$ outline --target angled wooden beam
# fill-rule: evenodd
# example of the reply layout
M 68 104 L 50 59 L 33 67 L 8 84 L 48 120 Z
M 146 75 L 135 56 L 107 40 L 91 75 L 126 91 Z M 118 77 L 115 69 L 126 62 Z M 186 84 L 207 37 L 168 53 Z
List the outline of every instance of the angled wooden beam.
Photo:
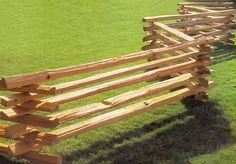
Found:
M 162 23 L 156 23 L 158 22 L 154 23 L 156 27 L 157 26 L 159 28 L 160 28 L 165 31 L 171 34 L 171 35 L 175 35 L 174 36 L 179 38 L 180 40 L 185 41 L 191 41 L 195 40 L 194 38 L 183 33 L 175 29 L 171 28 L 166 25 Z

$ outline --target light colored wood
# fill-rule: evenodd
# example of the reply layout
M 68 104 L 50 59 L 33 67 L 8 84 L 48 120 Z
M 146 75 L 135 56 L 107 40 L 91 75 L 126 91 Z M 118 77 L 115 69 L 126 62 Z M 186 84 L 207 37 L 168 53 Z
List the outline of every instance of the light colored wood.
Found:
M 141 82 L 143 81 L 152 80 L 158 77 L 161 77 L 166 76 L 173 73 L 177 73 L 187 69 L 187 70 L 196 67 L 203 65 L 205 63 L 194 61 L 195 60 L 191 61 L 162 68 L 135 75 L 119 80 L 117 80 L 106 83 L 88 88 L 82 89 L 77 91 L 71 92 L 57 96 L 44 100 L 53 104 L 61 104 L 66 103 L 70 101 L 77 100 L 82 98 L 100 93 L 118 88 L 129 85 Z
M 7 97 L 8 96 L 0 96 L 1 102 L 2 105 L 6 107 L 14 106 L 20 104 L 24 103 L 31 100 L 41 98 L 46 96 L 48 96 L 44 94 L 30 93 L 17 93 L 19 94 L 15 94 Z
M 55 91 L 57 89 L 54 87 L 44 85 L 32 84 L 32 85 L 20 87 L 18 88 L 8 89 L 0 86 L 0 90 L 8 91 L 19 92 L 38 93 L 50 95 L 55 95 Z
M 179 5 L 192 6 L 194 5 L 195 7 L 195 5 L 200 6 L 198 5 L 203 6 L 217 7 L 221 6 L 219 7 L 230 7 L 234 5 L 234 3 L 232 2 L 224 2 L 220 3 L 216 2 L 186 2 L 188 3 L 184 2 L 180 2 L 182 3 L 179 3 Z
M 85 116 L 108 109 L 126 102 L 135 100 L 144 96 L 148 96 L 149 95 L 158 93 L 168 89 L 172 89 L 179 86 L 183 85 L 190 81 L 194 79 L 202 78 L 206 76 L 206 74 L 198 75 L 194 75 L 187 73 L 189 74 L 184 74 L 174 78 L 161 82 L 154 84 L 135 90 L 110 98 L 98 103 L 95 103 L 76 108 L 64 111 L 49 115 L 43 119 L 39 117 L 38 116 L 38 119 L 36 114 L 33 119 L 27 119 L 29 124 L 29 121 L 35 122 L 36 118 L 37 118 L 37 120 L 42 119 L 42 123 L 45 119 L 48 122 L 52 121 L 52 124 L 56 126 L 58 124 L 54 124 L 55 120 L 59 120 L 60 123 L 78 118 Z M 28 129 L 31 127 L 27 127 Z
M 30 151 L 26 153 L 18 157 L 18 158 L 20 157 L 25 159 L 29 161 L 33 164 L 62 164 L 62 158 L 58 156 L 55 156 L 51 155 L 38 152 L 34 151 Z M 1 144 L 0 142 L 0 152 L 5 154 L 8 155 L 10 154 L 9 147 L 7 144 Z
M 65 111 L 56 113 L 48 116 L 60 119 L 60 123 L 72 120 L 78 118 L 82 117 L 108 109 L 124 103 L 133 101 L 150 95 L 157 94 L 166 90 L 175 88 L 181 86 L 182 86 L 194 79 L 200 78 L 198 77 L 200 76 L 195 76 L 189 73 L 190 74 L 184 74 L 174 78 L 157 83 L 143 87 L 142 88 L 127 92 L 110 98 L 98 103 L 95 103 L 91 104 Z M 203 74 L 202 76 L 204 77 L 207 75 Z
M 131 54 L 113 58 L 101 60 L 100 61 L 92 62 L 85 64 L 84 64 L 57 69 L 54 69 L 40 72 L 24 74 L 20 75 L 6 77 L 2 78 L 2 82 L 5 87 L 8 88 L 15 88 L 42 82 L 53 79 L 69 76 L 81 73 L 88 72 L 92 71 L 106 68 L 121 64 L 122 64 L 133 61 L 144 59 L 147 57 L 145 56 L 151 55 L 152 52 L 147 52 L 143 51 L 145 52 L 139 52 Z
M 194 38 L 187 35 L 179 31 L 169 27 L 166 25 L 162 23 L 157 23 L 156 21 L 155 26 L 156 26 L 169 33 L 177 37 L 181 40 L 184 41 L 193 41 L 194 39 Z
M 162 16 L 148 17 L 144 17 L 143 20 L 145 22 L 154 22 L 168 20 L 178 19 L 182 19 L 186 18 L 184 19 L 195 18 L 199 18 L 209 16 L 219 16 L 231 14 L 235 14 L 236 12 L 236 10 L 234 10 L 230 9 L 232 10 L 218 11 L 214 11 L 202 13 L 194 14 L 175 15 L 166 15 Z
M 5 144 L 0 143 L 0 152 L 2 153 L 6 153 L 6 154 L 10 153 L 9 148 L 9 146 Z
M 58 104 L 45 101 L 41 100 L 33 100 L 31 101 L 30 101 L 23 103 L 19 105 L 16 106 L 22 108 L 23 108 L 27 110 L 31 110 L 35 109 L 38 110 L 42 110 L 51 112 L 55 111 L 59 109 L 59 105 Z
M 11 118 L 0 118 L 2 119 L 11 121 L 23 124 L 25 124 L 37 127 L 50 128 L 54 128 L 59 125 L 59 120 L 56 118 L 49 118 L 51 117 L 37 115 L 27 114 L 28 115 L 19 116 L 21 117 Z
M 192 54 L 181 55 L 177 57 L 173 58 L 169 58 L 163 59 L 159 61 L 155 61 L 138 65 L 136 66 L 129 67 L 116 70 L 105 73 L 103 73 L 83 79 L 56 85 L 56 88 L 58 93 L 66 91 L 72 89 L 80 87 L 97 82 L 110 79 L 114 77 L 116 77 L 130 73 L 131 73 L 142 70 L 150 69 L 159 66 L 164 63 L 180 60 L 188 57 L 200 55 L 200 54 L 195 53 L 197 54 L 192 53 Z M 20 94 L 9 97 L 3 97 L 1 98 L 3 106 L 10 106 L 25 102 L 26 101 L 32 100 L 36 98 L 40 98 L 41 96 L 42 95 L 27 93 L 22 93 L 24 94 Z M 33 106 L 32 109 L 33 111 Z
M 201 54 L 194 52 L 189 53 L 182 55 L 178 55 L 180 56 L 166 58 L 151 62 L 131 67 L 124 68 L 109 72 L 105 73 L 97 74 L 99 75 L 89 77 L 84 79 L 56 85 L 56 88 L 58 93 L 69 90 L 75 88 L 98 82 L 109 79 L 113 77 L 117 77 L 123 75 L 137 71 L 144 70 L 160 66 L 164 64 L 165 63 L 172 62 L 184 59 L 184 58 L 193 57 Z M 36 98 L 40 98 L 41 96 L 42 95 L 34 94 L 20 94 L 19 97 L 16 95 L 12 97 L 8 98 L 9 97 L 3 98 L 2 96 L 2 100 L 6 106 L 6 104 L 11 105 L 17 105 L 14 103 L 18 102 L 16 103 L 32 100 Z M 33 111 L 35 107 L 31 106 L 30 106 L 26 108 Z M 57 110 L 57 106 L 56 109 L 52 108 L 52 111 Z M 182 44 L 179 42 L 177 42 L 177 44 Z M 42 106 L 40 109 L 44 110 L 43 109 Z M 46 109 L 51 109 L 47 107 Z
M 203 25 L 211 23 L 228 23 L 229 21 L 229 24 L 232 20 L 232 18 L 225 17 L 223 18 L 213 18 L 199 19 L 192 21 L 193 20 L 187 21 L 174 23 L 166 24 L 169 26 L 175 28 L 189 27 L 199 25 Z
M 69 76 L 85 72 L 89 72 L 92 71 L 106 68 L 121 64 L 122 64 L 139 60 L 147 58 L 154 55 L 152 50 L 148 50 L 148 51 L 139 52 L 114 58 L 102 60 L 101 61 L 93 62 L 76 66 L 67 67 L 63 68 L 45 71 L 34 73 L 12 76 L 5 77 L 1 80 L 5 88 L 15 88 L 33 84 L 43 82 L 48 80 L 53 79 Z M 180 49 L 180 47 L 186 48 L 184 43 L 183 45 L 178 46 L 161 48 L 155 51 L 155 53 L 166 53 L 170 51 L 174 51 Z M 189 44 L 193 44 L 197 45 L 198 41 L 194 40 L 193 42 L 187 43 Z M 199 42 L 204 42 L 204 40 L 199 40 Z M 211 38 L 205 38 L 207 40 Z
M 39 130 L 31 126 L 24 124 L 14 124 L 16 125 L 9 126 L 5 128 L 6 137 L 7 136 L 11 138 L 14 139 L 26 134 L 34 132 L 39 132 Z
M 5 136 L 6 138 L 6 132 L 5 134 L 7 125 L 1 124 L 0 125 L 0 137 L 4 138 Z
M 191 95 L 205 91 L 208 88 L 200 87 L 196 87 L 191 89 L 187 88 L 182 89 L 153 99 L 148 100 L 123 108 L 110 112 L 101 115 L 84 121 L 73 125 L 68 126 L 51 132 L 47 134 L 49 134 L 53 136 L 58 136 L 58 138 L 57 142 L 80 134 L 100 127 L 116 122 L 121 120 L 141 113 L 163 104 L 167 104 Z M 43 146 L 47 145 L 48 139 L 43 139 L 39 141 L 29 144 L 21 142 L 18 142 L 9 146 L 9 150 L 10 150 L 12 154 L 17 155 L 23 154 L 29 151 L 30 151 L 42 148 Z M 211 85 L 208 86 L 211 87 Z
M 170 23 L 166 24 L 168 27 L 175 28 L 179 28 L 190 27 L 198 25 L 203 25 L 211 23 L 230 23 L 232 20 L 232 18 L 224 17 L 226 18 L 214 18 L 200 19 L 193 21 L 192 20 L 188 21 L 178 22 L 174 23 Z M 153 26 L 144 27 L 144 31 L 151 31 L 159 29 L 158 26 L 155 26 L 155 22 Z
M 78 135 L 83 132 L 97 128 L 101 126 L 107 125 L 120 120 L 130 117 L 148 110 L 163 104 L 167 104 L 171 102 L 175 101 L 199 92 L 206 90 L 206 88 L 202 87 L 198 87 L 190 90 L 191 89 L 185 88 L 165 95 L 149 100 L 148 100 L 129 106 L 110 112 L 93 118 L 76 124 L 74 125 L 69 126 L 50 132 L 51 134 L 58 135 L 59 140 L 67 139 L 68 138 L 73 136 Z
M 184 8 L 188 10 L 189 12 L 189 10 L 193 11 L 202 12 L 214 12 L 216 11 L 212 10 L 206 8 L 193 6 L 184 6 Z M 207 15 L 206 17 L 208 17 Z

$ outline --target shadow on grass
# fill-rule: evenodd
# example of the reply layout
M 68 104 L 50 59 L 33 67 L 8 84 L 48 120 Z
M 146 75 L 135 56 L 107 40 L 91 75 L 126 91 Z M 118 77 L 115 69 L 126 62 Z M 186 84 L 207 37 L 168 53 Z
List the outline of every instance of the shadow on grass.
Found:
M 217 64 L 222 62 L 236 58 L 236 45 L 228 44 L 221 43 L 217 43 L 213 45 L 217 48 L 213 50 L 215 51 L 210 55 L 213 57 L 214 57 L 214 63 L 212 64 Z
M 72 161 L 78 161 L 82 158 L 88 160 L 87 163 L 130 163 L 182 163 L 190 163 L 189 158 L 202 154 L 214 152 L 220 148 L 230 145 L 233 141 L 230 128 L 230 122 L 224 117 L 222 109 L 216 103 L 212 102 L 201 103 L 189 98 L 183 101 L 183 102 L 187 109 L 187 111 L 167 118 L 160 121 L 156 121 L 139 128 L 129 131 L 107 141 L 99 141 L 87 149 L 83 150 L 79 150 L 63 157 L 64 163 L 72 163 Z M 182 124 L 178 124 L 160 133 L 155 133 L 149 138 L 118 147 L 114 145 L 120 144 L 126 141 L 132 140 L 132 138 L 141 138 L 141 136 L 145 135 L 174 121 L 188 117 L 188 116 L 192 116 L 190 120 Z M 100 153 L 105 152 L 107 153 Z

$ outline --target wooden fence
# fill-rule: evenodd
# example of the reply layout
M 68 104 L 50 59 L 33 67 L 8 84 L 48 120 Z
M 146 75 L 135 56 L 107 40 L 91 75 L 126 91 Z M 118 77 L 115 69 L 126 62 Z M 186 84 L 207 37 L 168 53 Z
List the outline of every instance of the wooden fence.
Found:
M 143 30 L 147 32 L 147 36 L 144 37 L 143 40 L 146 44 L 143 48 L 143 50 L 160 47 L 181 42 L 181 38 L 176 35 L 176 31 L 181 32 L 187 35 L 185 38 L 190 36 L 194 38 L 198 38 L 204 36 L 211 36 L 216 38 L 215 42 L 223 41 L 232 43 L 231 39 L 234 38 L 234 34 L 235 27 L 234 18 L 235 10 L 231 9 L 222 11 L 205 11 L 205 9 L 193 6 L 187 6 L 180 4 L 179 12 L 182 14 L 176 15 L 157 16 L 151 17 L 144 17 L 143 20 L 145 26 Z M 196 8 L 199 12 L 193 12 Z
M 97 128 L 117 122 L 147 111 L 164 104 L 168 104 L 182 99 L 189 96 L 195 96 L 196 99 L 203 101 L 207 99 L 207 90 L 213 86 L 213 82 L 210 82 L 205 78 L 212 73 L 206 66 L 213 61 L 208 54 L 212 51 L 208 44 L 221 41 L 229 40 L 233 24 L 232 19 L 235 11 L 230 9 L 222 11 L 210 11 L 186 14 L 186 12 L 193 12 L 180 5 L 182 15 L 150 17 L 146 17 L 142 20 L 148 25 L 143 29 L 149 33 L 143 40 L 148 43 L 143 47 L 143 51 L 135 53 L 74 66 L 37 72 L 4 77 L 0 79 L 0 90 L 12 93 L 7 96 L 1 96 L 1 104 L 6 107 L 0 110 L 0 119 L 12 123 L 8 124 L 1 123 L 0 128 L 0 137 L 13 140 L 14 144 L 0 144 L 0 152 L 21 158 L 25 158 L 33 163 L 61 163 L 61 158 L 56 156 L 40 153 L 41 148 L 55 144 L 63 140 Z M 142 87 L 127 91 L 105 99 L 74 108 L 65 110 L 60 109 L 61 105 L 74 101 L 83 101 L 83 97 L 98 96 L 103 92 L 118 90 L 123 87 L 143 83 Z M 50 86 L 45 84 L 45 82 L 55 80 L 60 78 L 64 78 L 65 82 Z M 82 74 L 83 77 L 72 81 L 66 81 L 66 77 L 70 77 Z M 68 121 L 77 120 L 77 123 L 72 124 Z M 99 71 L 99 73 L 92 75 L 90 73 Z M 214 26 L 215 31 L 209 26 Z
M 8 96 L 1 96 L 1 103 L 8 108 L 0 110 L 0 119 L 14 122 L 14 124 L 8 126 L 1 123 L 1 137 L 7 138 L 17 141 L 13 144 L 8 145 L 0 144 L 0 151 L 12 155 L 22 157 L 34 162 L 45 163 L 60 163 L 60 158 L 40 153 L 36 151 L 45 146 L 55 144 L 62 140 L 78 135 L 84 132 L 98 128 L 141 113 L 164 104 L 179 100 L 192 95 L 198 95 L 203 92 L 212 87 L 212 82 L 209 82 L 204 78 L 209 75 L 211 71 L 206 66 L 212 62 L 208 54 L 209 50 L 206 45 L 207 44 L 214 41 L 214 38 L 202 37 L 171 46 L 144 51 L 114 58 L 102 60 L 85 64 L 58 69 L 20 75 L 4 77 L 1 80 L 1 90 L 6 91 L 19 92 Z M 102 101 L 89 104 L 72 109 L 61 111 L 59 109 L 60 105 L 94 95 L 99 95 L 100 93 L 132 85 L 138 83 L 161 78 L 172 75 L 169 79 L 152 83 L 146 82 L 145 86 L 109 98 Z M 138 64 L 113 70 L 73 81 L 66 82 L 52 86 L 40 84 L 49 80 L 90 72 L 103 69 L 134 62 L 140 61 Z M 91 116 L 91 118 L 62 128 L 55 128 L 59 125 L 75 119 Z M 129 102 L 155 95 L 156 97 L 138 102 L 116 110 L 112 110 L 112 108 Z M 158 57 L 159 60 L 148 62 L 144 62 L 151 57 Z M 38 110 L 46 112 L 55 112 L 50 114 L 41 113 L 37 113 Z M 104 113 L 92 118 L 93 114 L 102 112 Z M 178 55 L 174 56 L 168 54 L 178 51 Z M 44 128 L 53 129 L 44 131 Z M 189 52 L 184 50 L 192 48 Z M 172 89 L 176 89 L 173 91 L 168 91 Z

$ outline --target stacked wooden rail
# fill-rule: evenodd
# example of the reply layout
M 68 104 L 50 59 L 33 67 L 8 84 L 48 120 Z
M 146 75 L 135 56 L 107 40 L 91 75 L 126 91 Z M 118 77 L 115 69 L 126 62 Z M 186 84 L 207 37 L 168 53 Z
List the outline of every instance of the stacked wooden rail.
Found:
M 153 16 L 155 17 L 144 17 L 143 20 L 145 26 L 143 30 L 147 32 L 147 36 L 144 37 L 143 40 L 146 44 L 143 48 L 145 50 L 158 47 L 167 46 L 171 44 L 175 44 L 181 42 L 181 39 L 174 35 L 170 35 L 169 31 L 178 31 L 183 33 L 194 38 L 198 38 L 204 36 L 210 36 L 214 37 L 216 42 L 222 41 L 223 42 L 232 43 L 232 39 L 234 38 L 235 23 L 234 20 L 235 10 L 231 9 L 227 10 L 217 11 L 210 10 L 194 6 L 184 5 L 188 3 L 181 3 L 179 9 L 180 15 Z
M 234 3 L 231 1 L 209 1 L 205 0 L 201 1 L 194 0 L 190 2 L 179 3 L 179 5 L 188 6 L 190 6 L 190 10 L 194 11 L 192 12 L 198 11 L 198 6 L 200 9 L 201 12 L 201 9 L 205 9 L 206 11 L 209 10 L 213 10 L 218 11 L 225 10 L 234 9 Z M 192 9 L 191 8 L 191 7 L 197 7 Z
M 34 163 L 61 163 L 60 157 L 40 153 L 40 149 L 45 146 L 49 146 L 57 143 L 60 141 L 80 134 L 136 115 L 164 104 L 167 104 L 184 98 L 193 95 L 197 96 L 212 87 L 213 83 L 208 81 L 206 78 L 211 72 L 206 66 L 212 61 L 208 54 L 210 50 L 207 44 L 215 42 L 215 38 L 211 37 L 202 37 L 195 39 L 186 35 L 183 33 L 174 31 L 175 35 L 182 41 L 171 45 L 122 56 L 74 66 L 20 75 L 4 77 L 0 80 L 0 90 L 13 93 L 7 96 L 1 96 L 1 104 L 7 108 L 0 109 L 0 118 L 12 123 L 7 125 L 2 123 L 1 128 L 0 136 L 15 141 L 11 144 L 0 144 L 0 152 L 26 159 Z M 82 101 L 83 98 L 100 94 L 104 92 L 122 88 L 123 87 L 137 84 L 138 83 L 144 83 L 143 87 L 128 91 L 111 97 L 101 101 L 66 110 L 60 110 L 60 105 L 73 101 Z M 66 82 L 51 86 L 43 84 L 47 81 L 70 76 L 89 73 L 97 70 L 105 70 L 102 73 L 72 81 Z M 72 120 L 77 120 L 77 123 L 58 128 L 57 126 Z M 160 81 L 158 79 L 172 75 L 169 79 Z M 159 58 L 157 60 L 146 62 L 148 58 Z M 113 109 L 128 103 L 132 103 L 124 107 L 117 109 Z M 140 99 L 146 99 L 134 104 L 133 102 Z M 173 31 L 166 31 L 171 35 Z M 116 70 L 114 66 L 121 66 Z M 87 118 L 81 122 L 80 118 Z M 154 82 L 148 82 L 151 80 L 157 80 Z M 108 72 L 104 69 L 110 68 Z M 101 113 L 97 116 L 92 115 Z

